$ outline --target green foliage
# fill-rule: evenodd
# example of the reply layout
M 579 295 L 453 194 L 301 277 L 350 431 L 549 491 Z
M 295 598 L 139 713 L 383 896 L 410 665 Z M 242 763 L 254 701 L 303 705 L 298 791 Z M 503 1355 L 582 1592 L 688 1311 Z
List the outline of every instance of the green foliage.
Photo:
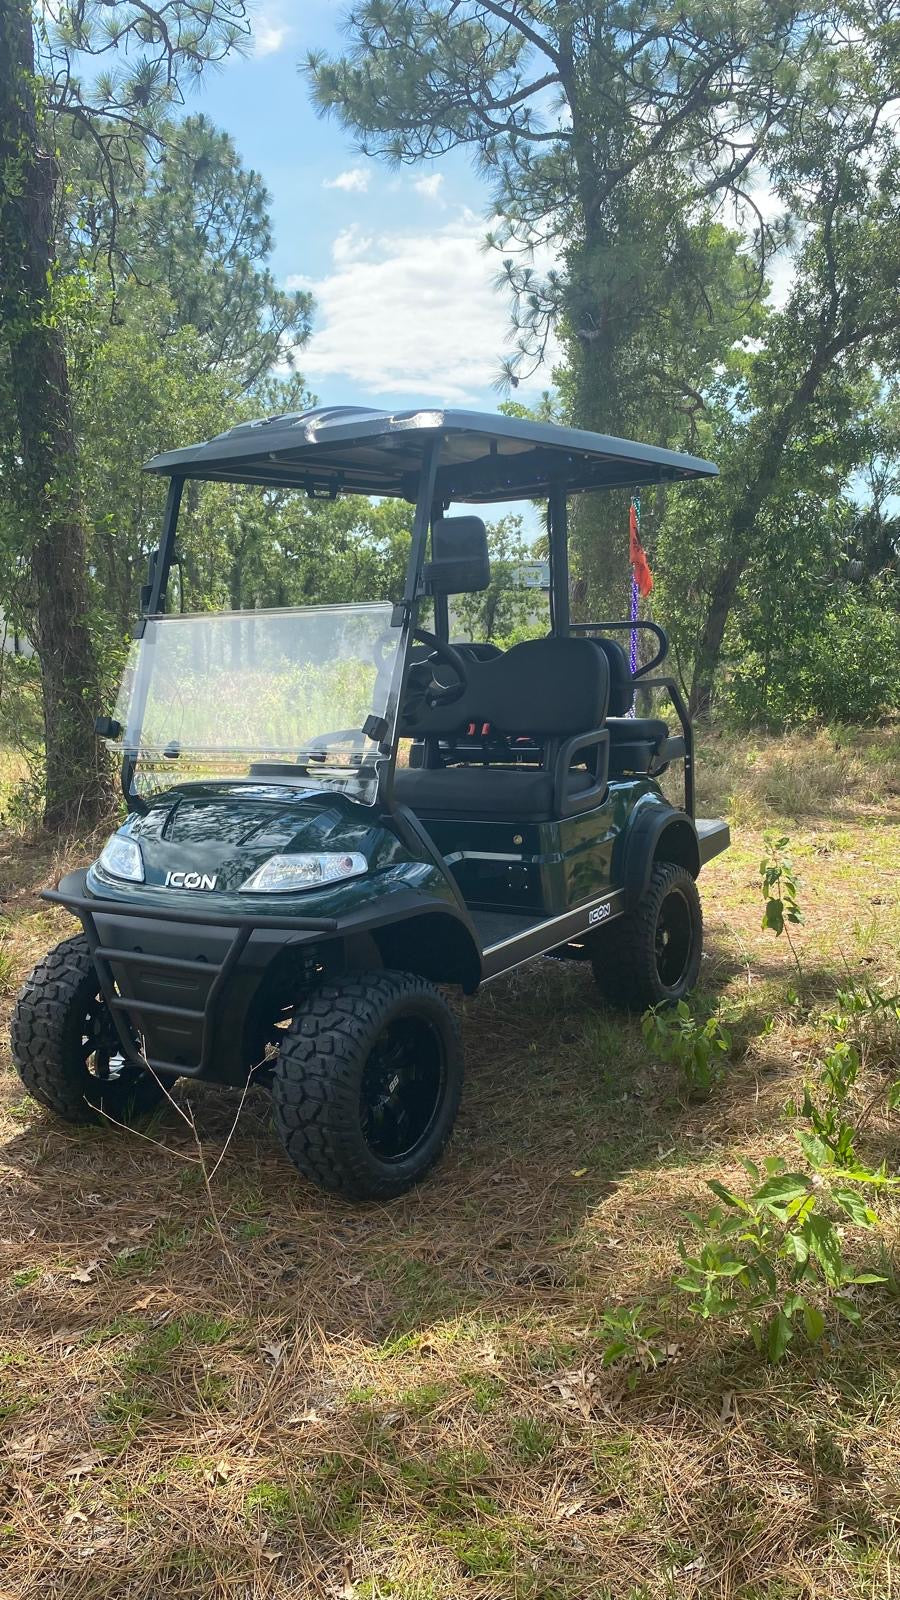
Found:
M 674 1009 L 661 1006 L 650 1008 L 642 1018 L 642 1031 L 645 1042 L 654 1054 L 678 1066 L 689 1099 L 705 1099 L 722 1079 L 732 1043 L 731 1036 L 716 1013 L 701 1021 L 694 1017 L 687 1002 L 682 999 Z
M 768 928 L 779 938 L 784 932 L 801 984 L 803 980 L 803 971 L 798 952 L 791 936 L 790 927 L 803 923 L 803 915 L 797 899 L 799 885 L 792 859 L 788 852 L 790 841 L 786 835 L 765 834 L 765 841 L 769 854 L 761 860 L 759 868 L 761 891 L 764 901 L 764 911 L 761 925 L 764 930 Z
M 627 1370 L 627 1381 L 630 1388 L 635 1386 L 641 1373 L 655 1370 L 666 1357 L 666 1347 L 661 1341 L 663 1329 L 658 1319 L 642 1302 L 630 1307 L 623 1306 L 607 1309 L 601 1317 L 600 1330 L 602 1341 L 602 1366 L 607 1367 L 621 1365 Z
M 698 451 L 721 465 L 718 483 L 645 492 L 643 536 L 660 579 L 651 604 L 674 635 L 679 668 L 697 710 L 708 711 L 713 695 L 736 717 L 780 725 L 811 718 L 869 718 L 896 703 L 896 518 L 898 301 L 900 165 L 887 107 L 897 94 L 895 22 L 878 6 L 774 10 L 755 0 L 742 10 L 739 29 L 728 5 L 668 9 L 644 0 L 611 20 L 587 0 L 564 5 L 500 6 L 473 0 L 409 0 L 401 6 L 365 0 L 346 17 L 347 53 L 306 62 L 315 102 L 355 136 L 365 152 L 396 163 L 435 159 L 454 147 L 468 150 L 491 184 L 492 243 L 503 255 L 502 279 L 513 295 L 516 352 L 503 367 L 513 386 L 538 368 L 554 330 L 563 346 L 555 413 L 580 425 Z M 628 595 L 626 496 L 585 497 L 572 512 L 578 607 L 583 615 L 622 615 Z M 776 267 L 790 263 L 790 281 L 776 306 L 769 297 Z M 763 216 L 752 197 L 762 189 L 776 198 Z M 553 256 L 553 268 L 541 272 L 534 247 Z
M 641 1304 L 607 1309 L 600 1326 L 603 1365 L 624 1364 L 633 1385 L 642 1371 L 651 1371 L 670 1353 L 663 1327 L 671 1311 L 745 1331 L 767 1361 L 779 1361 L 800 1330 L 812 1344 L 823 1337 L 832 1314 L 858 1324 L 862 1315 L 856 1290 L 881 1283 L 894 1292 L 894 1272 L 883 1251 L 878 1270 L 860 1269 L 845 1238 L 845 1229 L 862 1229 L 870 1236 L 880 1231 L 879 1196 L 900 1190 L 900 1177 L 866 1160 L 858 1148 L 860 1133 L 874 1105 L 894 1110 L 900 1103 L 900 1083 L 892 1083 L 855 1112 L 854 1099 L 865 1055 L 870 1051 L 881 1066 L 892 1060 L 900 1031 L 900 996 L 873 987 L 839 989 L 834 1008 L 820 1018 L 829 1031 L 829 1044 L 805 1086 L 801 1107 L 789 1103 L 800 1160 L 795 1167 L 778 1154 L 766 1157 L 761 1166 L 741 1158 L 745 1182 L 728 1186 L 717 1177 L 707 1184 L 718 1203 L 706 1214 L 688 1213 L 694 1239 L 679 1241 L 680 1268 L 673 1281 L 674 1300 L 664 1296 L 657 1308 Z M 650 1047 L 681 1064 L 690 1083 L 699 1057 L 703 1070 L 709 1070 L 702 1032 L 685 1006 L 672 1013 L 649 1011 L 642 1026 Z M 785 922 L 797 888 L 782 854 L 788 840 L 773 841 L 779 856 L 769 859 L 769 889 L 781 889 Z M 727 1035 L 723 1030 L 718 1054 L 727 1055 Z
M 855 1127 L 849 1116 L 849 1102 L 860 1071 L 860 1053 L 847 1039 L 837 1038 L 819 1063 L 814 1081 L 806 1085 L 796 1136 L 805 1166 L 792 1171 L 782 1157 L 767 1157 L 762 1170 L 748 1160 L 741 1163 L 753 1186 L 741 1192 L 713 1179 L 708 1186 L 721 1203 L 706 1218 L 692 1217 L 700 1242 L 693 1250 L 679 1243 L 682 1268 L 675 1285 L 687 1296 L 693 1313 L 703 1318 L 723 1318 L 748 1330 L 770 1360 L 780 1359 L 799 1325 L 813 1342 L 823 1334 L 829 1309 L 856 1323 L 861 1314 L 849 1288 L 886 1281 L 883 1272 L 859 1271 L 846 1253 L 842 1229 L 848 1224 L 871 1231 L 878 1229 L 877 1194 L 900 1187 L 900 1178 L 889 1175 L 884 1164 L 874 1169 L 857 1154 Z
M 786 932 L 790 941 L 787 925 L 800 925 L 804 919 L 797 900 L 799 884 L 791 857 L 787 853 L 790 842 L 789 837 L 766 834 L 765 842 L 770 854 L 761 860 L 759 869 L 762 895 L 765 903 L 762 924 L 763 929 L 771 929 L 777 937 Z

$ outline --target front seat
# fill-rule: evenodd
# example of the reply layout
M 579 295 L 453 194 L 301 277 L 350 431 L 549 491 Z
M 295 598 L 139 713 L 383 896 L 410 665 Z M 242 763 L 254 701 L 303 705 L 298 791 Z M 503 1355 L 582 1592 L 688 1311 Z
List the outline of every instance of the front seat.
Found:
M 503 654 L 484 660 L 467 660 L 467 686 L 462 696 L 451 704 L 424 708 L 419 700 L 414 718 L 404 707 L 400 720 L 400 735 L 415 738 L 454 738 L 472 724 L 489 723 L 495 734 L 514 736 L 525 730 L 542 742 L 541 766 L 507 765 L 427 766 L 395 770 L 395 795 L 420 816 L 548 820 L 575 814 L 601 804 L 606 788 L 609 737 L 604 726 L 609 690 L 609 669 L 605 655 L 590 639 L 554 638 L 524 641 Z

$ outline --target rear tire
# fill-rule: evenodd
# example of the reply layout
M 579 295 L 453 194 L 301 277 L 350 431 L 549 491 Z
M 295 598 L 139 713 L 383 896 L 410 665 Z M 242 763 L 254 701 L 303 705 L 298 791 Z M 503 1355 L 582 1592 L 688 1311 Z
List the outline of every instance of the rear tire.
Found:
M 87 941 L 82 934 L 62 942 L 36 965 L 19 993 L 11 1021 L 11 1045 L 13 1061 L 26 1089 L 36 1101 L 70 1123 L 95 1123 L 108 1118 L 128 1125 L 153 1111 L 164 1093 L 154 1075 L 124 1061 L 112 1020 L 102 996 Z
M 320 1187 L 359 1200 L 387 1200 L 404 1192 L 422 1179 L 439 1159 L 450 1137 L 460 1101 L 463 1077 L 463 1053 L 455 1017 L 437 988 L 418 976 L 401 972 L 371 972 L 320 986 L 295 1018 L 281 1046 L 274 1072 L 272 1091 L 276 1127 L 287 1154 L 297 1169 Z
M 692 990 L 698 978 L 702 954 L 703 926 L 701 903 L 695 880 L 686 867 L 661 861 L 653 867 L 649 884 L 637 906 L 594 936 L 591 954 L 594 977 L 603 998 L 616 1007 L 639 1013 L 656 1004 L 674 1006 Z

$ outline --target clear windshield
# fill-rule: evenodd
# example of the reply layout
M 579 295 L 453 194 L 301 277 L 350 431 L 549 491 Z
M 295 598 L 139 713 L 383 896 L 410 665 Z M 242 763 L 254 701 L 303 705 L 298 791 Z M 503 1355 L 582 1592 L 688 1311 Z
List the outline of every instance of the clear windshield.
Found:
M 391 626 L 391 603 L 280 610 L 167 616 L 148 619 L 142 638 L 133 645 L 115 714 L 124 731 L 113 742 L 136 757 L 140 786 L 157 788 L 204 777 L 249 777 L 272 782 L 311 782 L 323 787 L 339 787 L 370 804 L 376 799 L 378 748 L 362 731 L 369 716 L 384 717 L 402 632 Z

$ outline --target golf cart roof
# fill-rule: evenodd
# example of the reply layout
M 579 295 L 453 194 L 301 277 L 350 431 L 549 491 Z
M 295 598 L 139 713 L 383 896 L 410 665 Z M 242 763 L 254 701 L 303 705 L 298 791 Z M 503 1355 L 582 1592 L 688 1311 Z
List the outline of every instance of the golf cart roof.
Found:
M 300 488 L 312 496 L 333 498 L 342 493 L 399 496 L 414 501 L 426 444 L 437 436 L 443 438 L 436 492 L 445 501 L 506 501 L 547 495 L 555 484 L 570 493 L 716 476 L 718 469 L 707 460 L 606 435 L 503 415 L 462 410 L 426 409 L 391 412 L 367 408 L 330 406 L 240 424 L 206 442 L 157 455 L 145 469 L 168 476 Z

